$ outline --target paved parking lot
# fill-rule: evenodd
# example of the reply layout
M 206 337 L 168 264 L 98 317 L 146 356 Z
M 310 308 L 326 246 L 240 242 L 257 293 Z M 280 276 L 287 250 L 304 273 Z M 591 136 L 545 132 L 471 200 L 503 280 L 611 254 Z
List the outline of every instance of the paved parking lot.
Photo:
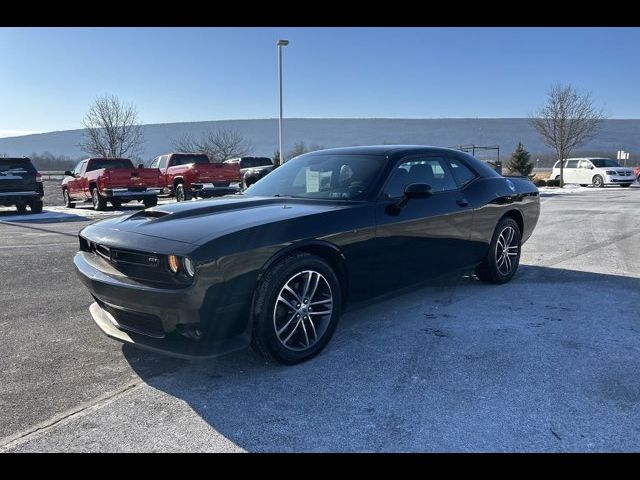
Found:
M 531 240 L 524 246 L 521 271 L 509 285 L 487 286 L 469 276 L 404 293 L 345 314 L 328 349 L 312 361 L 293 367 L 266 364 L 249 350 L 208 362 L 187 362 L 150 354 L 105 338 L 92 323 L 87 310 L 92 299 L 71 271 L 77 232 L 90 222 L 79 209 L 31 221 L 16 221 L 14 214 L 0 210 L 0 260 L 3 266 L 0 319 L 0 451 L 636 451 L 640 450 L 640 257 L 638 253 L 640 188 L 579 189 L 568 194 L 544 193 L 540 222 Z

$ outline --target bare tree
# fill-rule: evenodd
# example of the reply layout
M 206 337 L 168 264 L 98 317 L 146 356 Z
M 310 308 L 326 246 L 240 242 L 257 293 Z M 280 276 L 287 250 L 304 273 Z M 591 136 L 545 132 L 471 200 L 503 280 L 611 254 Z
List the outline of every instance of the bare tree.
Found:
M 238 131 L 234 129 L 225 129 L 221 130 L 213 130 L 202 133 L 199 138 L 189 134 L 173 141 L 172 145 L 175 150 L 181 152 L 204 153 L 208 155 L 212 162 L 217 163 L 222 162 L 228 159 L 250 155 L 254 150 L 255 146 Z
M 590 94 L 581 94 L 571 85 L 556 84 L 550 88 L 546 104 L 539 109 L 530 119 L 532 125 L 542 137 L 546 145 L 555 150 L 557 157 L 560 161 L 560 186 L 564 185 L 563 176 L 564 162 L 573 150 L 591 140 L 595 135 L 606 117 L 602 109 L 596 109 Z
M 133 104 L 125 104 L 113 95 L 105 95 L 96 99 L 90 108 L 83 122 L 85 129 L 80 147 L 89 155 L 104 157 L 136 157 L 140 155 L 144 141 L 143 131 L 138 119 L 137 110 Z

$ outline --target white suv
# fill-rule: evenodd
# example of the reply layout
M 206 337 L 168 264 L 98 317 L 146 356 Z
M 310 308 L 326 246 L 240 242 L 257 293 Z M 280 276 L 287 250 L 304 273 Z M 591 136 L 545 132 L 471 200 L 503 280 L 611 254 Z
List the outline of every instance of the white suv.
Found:
M 605 185 L 619 185 L 622 187 L 629 187 L 635 180 L 634 170 L 630 168 L 620 166 L 617 161 L 611 159 L 601 158 L 571 158 L 564 161 L 564 183 L 572 183 L 584 186 L 591 184 L 595 187 L 602 187 Z M 550 178 L 555 179 L 560 179 L 560 163 L 558 160 L 553 168 Z

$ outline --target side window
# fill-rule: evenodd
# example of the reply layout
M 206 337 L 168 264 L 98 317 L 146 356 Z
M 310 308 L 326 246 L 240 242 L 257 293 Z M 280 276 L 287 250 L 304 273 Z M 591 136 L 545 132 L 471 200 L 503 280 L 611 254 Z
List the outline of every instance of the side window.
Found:
M 465 186 L 478 176 L 472 170 L 457 159 L 453 158 L 448 158 L 450 168 L 451 166 L 451 171 L 455 180 L 460 187 Z
M 568 160 L 566 165 L 565 168 L 577 168 L 577 166 L 578 160 Z
M 74 175 L 78 175 L 80 172 L 83 161 L 79 161 L 81 162 L 78 162 L 72 171 L 72 172 Z
M 438 192 L 458 189 L 456 183 L 446 164 L 446 159 L 439 157 L 429 157 L 417 158 L 415 157 L 409 160 L 401 162 L 392 173 L 384 192 L 385 198 L 395 198 L 403 196 L 406 185 L 413 183 L 428 183 L 432 188 L 432 192 Z
M 581 160 L 579 163 L 579 164 L 578 168 L 583 169 L 590 169 L 592 165 L 588 160 Z
M 163 168 L 167 168 L 168 161 L 169 159 L 169 155 L 166 155 L 159 157 L 159 164 L 158 168 L 165 169 Z
M 76 175 L 82 175 L 84 172 L 86 168 L 86 166 L 88 162 L 86 159 L 85 161 L 81 161 L 75 168 L 73 173 Z
M 148 168 L 159 168 L 159 161 L 161 157 L 156 157 L 151 163 Z

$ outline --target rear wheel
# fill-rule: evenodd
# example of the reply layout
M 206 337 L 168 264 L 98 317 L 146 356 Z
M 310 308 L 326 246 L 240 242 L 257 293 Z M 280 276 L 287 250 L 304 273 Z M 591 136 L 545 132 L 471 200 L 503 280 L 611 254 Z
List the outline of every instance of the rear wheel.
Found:
M 153 197 L 153 198 L 146 199 L 143 201 L 145 208 L 149 208 L 154 207 L 157 205 L 157 197 Z
M 75 208 L 75 203 L 71 202 L 68 191 L 66 188 L 62 190 L 63 196 L 64 206 L 67 208 Z
M 595 175 L 592 180 L 593 187 L 600 188 L 604 187 L 604 181 L 601 175 Z
M 329 264 L 321 257 L 305 253 L 298 253 L 285 258 L 269 269 L 258 288 L 254 305 L 252 344 L 253 348 L 264 356 L 289 365 L 306 361 L 319 353 L 327 344 L 335 331 L 342 307 L 341 289 L 338 277 Z
M 121 208 L 122 204 L 122 201 L 118 199 L 114 199 L 110 202 L 114 208 Z
M 19 213 L 25 213 L 27 208 L 27 205 L 22 203 L 18 204 L 16 204 L 16 208 Z
M 631 186 L 631 184 L 630 183 L 626 183 L 624 184 L 620 184 L 621 187 L 626 188 Z
M 35 199 L 31 201 L 30 206 L 31 213 L 38 214 L 38 213 L 42 213 L 43 209 L 43 201 L 40 199 Z
M 515 274 L 518 268 L 519 264 L 521 245 L 521 234 L 520 229 L 516 221 L 509 217 L 505 217 L 498 224 L 495 230 L 492 238 L 487 256 L 475 271 L 477 278 L 486 283 L 501 284 L 508 282 Z
M 98 189 L 94 187 L 92 190 L 92 202 L 94 210 L 98 211 L 102 211 L 105 210 L 106 206 L 106 200 L 99 194 Z
M 586 187 L 589 185 L 587 184 L 580 184 L 581 187 Z
M 190 200 L 191 196 L 190 197 L 190 192 L 185 188 L 184 184 L 180 183 L 175 188 L 175 196 L 177 201 L 180 202 Z

